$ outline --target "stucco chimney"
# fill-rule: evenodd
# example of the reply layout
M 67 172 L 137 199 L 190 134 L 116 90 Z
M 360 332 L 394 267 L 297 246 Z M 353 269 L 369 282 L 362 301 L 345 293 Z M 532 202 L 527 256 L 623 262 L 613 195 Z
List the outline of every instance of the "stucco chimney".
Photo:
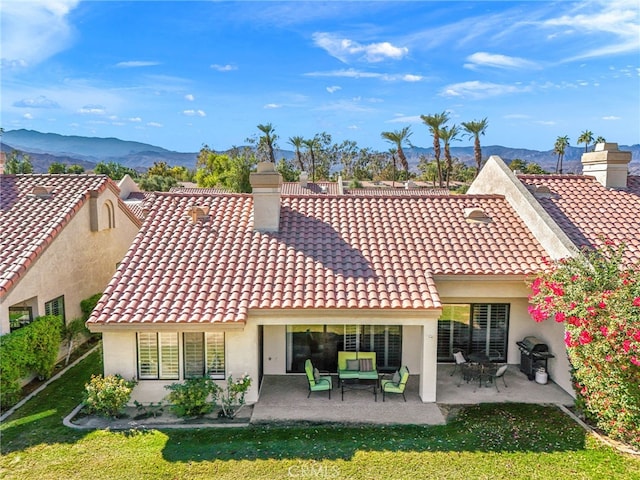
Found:
M 604 186 L 608 188 L 627 188 L 628 165 L 631 161 L 632 155 L 630 151 L 619 151 L 617 143 L 598 143 L 595 147 L 594 151 L 583 154 L 581 160 L 583 167 L 583 174 L 593 176 Z
M 299 183 L 302 188 L 307 188 L 308 184 L 308 175 L 306 172 L 302 171 L 300 174 L 299 179 Z
M 250 174 L 250 181 L 253 193 L 254 225 L 254 229 L 258 231 L 269 232 L 278 231 L 279 227 L 280 211 L 280 194 L 282 181 L 282 177 L 275 169 L 275 164 L 268 162 L 260 162 L 257 166 L 257 172 Z

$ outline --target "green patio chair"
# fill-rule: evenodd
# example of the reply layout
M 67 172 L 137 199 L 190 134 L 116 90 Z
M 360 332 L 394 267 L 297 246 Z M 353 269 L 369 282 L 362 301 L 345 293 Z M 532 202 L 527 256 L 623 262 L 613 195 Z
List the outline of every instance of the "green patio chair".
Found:
M 385 397 L 387 393 L 395 393 L 402 394 L 404 400 L 406 403 L 406 398 L 404 394 L 405 389 L 409 378 L 409 370 L 407 366 L 403 366 L 394 374 L 392 379 L 381 379 L 380 385 L 383 395 L 383 402 L 385 401 Z
M 305 370 L 307 377 L 309 385 L 309 389 L 308 398 L 312 392 L 323 391 L 329 391 L 329 399 L 331 399 L 332 382 L 332 378 L 330 375 L 322 376 L 317 368 L 314 368 L 310 359 L 305 360 Z

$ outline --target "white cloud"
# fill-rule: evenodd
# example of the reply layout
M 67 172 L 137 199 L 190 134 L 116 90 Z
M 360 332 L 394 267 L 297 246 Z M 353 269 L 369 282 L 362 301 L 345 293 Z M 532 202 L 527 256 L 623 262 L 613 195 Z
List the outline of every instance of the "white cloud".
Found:
M 78 113 L 84 114 L 97 115 L 102 115 L 106 114 L 106 108 L 100 105 L 85 105 L 78 110 Z
M 533 69 L 538 68 L 538 65 L 534 62 L 518 57 L 512 57 L 499 54 L 493 54 L 485 52 L 477 52 L 467 57 L 467 61 L 471 63 L 464 64 L 464 67 L 470 69 L 476 69 L 479 67 L 489 67 L 507 69 Z
M 160 65 L 160 63 L 159 62 L 151 61 L 123 61 L 125 62 L 120 62 L 116 64 L 116 67 L 121 68 L 133 68 L 153 66 Z
M 455 97 L 479 99 L 527 91 L 530 90 L 529 87 L 519 87 L 517 86 L 475 81 L 467 81 L 446 86 L 440 93 L 441 96 L 448 97 Z
M 344 63 L 350 63 L 350 61 L 362 61 L 375 63 L 390 59 L 393 60 L 400 60 L 409 53 L 408 47 L 398 47 L 393 45 L 389 42 L 384 42 L 365 44 L 361 44 L 350 39 L 342 38 L 330 33 L 316 32 L 312 37 L 316 45 L 325 50 L 332 56 L 338 59 Z
M 30 120 L 34 118 L 32 114 L 30 113 L 25 113 L 23 116 L 23 118 Z
M 351 125 L 347 127 L 350 130 L 361 130 L 359 129 L 361 128 L 356 125 Z
M 282 108 L 282 104 L 270 103 L 263 106 L 265 107 L 262 108 L 269 109 L 275 109 Z
M 335 93 L 337 91 L 341 90 L 342 87 L 338 86 L 328 86 L 330 87 L 326 87 L 327 92 L 331 93 Z
M 194 101 L 195 99 L 194 95 L 192 94 L 188 94 L 184 96 L 185 100 L 190 101 Z
M 530 116 L 525 114 L 508 114 L 503 116 L 504 119 L 526 119 L 530 118 Z
M 401 79 L 407 82 L 417 82 L 421 81 L 425 78 L 424 77 L 420 75 L 409 74 L 401 75 Z
M 142 121 L 143 120 L 139 117 L 130 117 L 128 120 L 131 122 L 138 123 Z
M 534 123 L 545 126 L 552 126 L 556 125 L 556 122 L 554 121 L 547 121 L 541 120 L 539 121 L 535 121 Z
M 404 124 L 409 123 L 414 124 L 418 123 L 422 123 L 422 118 L 418 115 L 410 116 L 399 114 L 395 114 L 397 115 L 393 118 L 394 119 L 388 120 L 384 123 L 402 123 Z
M 204 117 L 207 115 L 206 114 L 203 110 L 197 109 L 199 110 L 189 109 L 188 110 L 184 110 L 182 113 L 186 116 L 195 116 Z
M 6 1 L 0 2 L 0 16 L 2 20 L 2 44 L 1 61 L 3 68 L 13 68 L 33 66 L 64 50 L 70 46 L 74 39 L 74 33 L 68 22 L 67 16 L 78 4 L 79 0 L 38 0 L 34 1 Z
M 604 116 L 603 115 L 602 120 L 611 121 L 620 120 L 621 118 L 622 117 L 614 116 Z
M 416 82 L 425 79 L 422 76 L 410 74 L 392 74 L 362 71 L 350 68 L 351 69 L 347 69 L 319 72 L 308 72 L 304 74 L 304 76 L 315 77 L 326 77 L 349 78 L 359 79 L 364 78 L 377 78 L 386 81 L 397 81 Z
M 60 108 L 59 104 L 43 95 L 32 98 L 27 98 L 14 102 L 13 106 L 20 108 L 41 108 L 45 109 Z
M 145 125 L 152 127 L 156 127 L 158 128 L 163 127 L 163 124 L 156 122 L 149 122 Z
M 225 65 L 213 64 L 210 67 L 210 68 L 220 72 L 228 72 L 230 71 L 237 70 L 237 67 L 229 64 Z

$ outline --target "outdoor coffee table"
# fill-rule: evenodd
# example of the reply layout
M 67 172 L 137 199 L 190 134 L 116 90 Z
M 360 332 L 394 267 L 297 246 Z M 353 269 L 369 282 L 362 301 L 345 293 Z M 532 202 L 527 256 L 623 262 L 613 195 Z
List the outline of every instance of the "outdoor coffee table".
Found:
M 343 379 L 341 382 L 341 398 L 344 402 L 344 394 L 345 390 L 371 390 L 374 396 L 375 401 L 377 402 L 377 393 L 378 379 Z

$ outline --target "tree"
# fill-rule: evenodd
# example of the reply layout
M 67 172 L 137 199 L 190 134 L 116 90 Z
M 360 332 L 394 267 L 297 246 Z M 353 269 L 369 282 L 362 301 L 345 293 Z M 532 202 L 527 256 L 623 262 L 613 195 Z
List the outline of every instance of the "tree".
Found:
M 63 174 L 67 173 L 67 168 L 65 164 L 58 162 L 53 162 L 49 165 L 48 169 L 48 173 L 51 174 Z
M 294 136 L 289 138 L 288 143 L 295 147 L 296 161 L 300 171 L 305 171 L 304 164 L 300 150 L 304 144 L 304 138 L 300 136 Z
M 274 147 L 278 137 L 275 133 L 275 130 L 271 123 L 261 124 L 257 125 L 257 127 L 263 134 L 259 139 L 258 148 L 258 152 L 266 151 L 266 155 L 269 161 L 275 164 L 275 160 Z
M 482 155 L 480 141 L 480 135 L 484 135 L 486 130 L 488 127 L 488 121 L 486 117 L 479 121 L 476 120 L 468 122 L 462 122 L 461 125 L 467 133 L 467 136 L 474 138 L 474 154 L 476 166 L 476 172 L 475 176 L 477 177 L 481 168 L 482 162 Z
M 122 179 L 127 174 L 134 178 L 138 178 L 138 173 L 134 170 L 128 167 L 126 167 L 116 162 L 99 162 L 96 166 L 94 170 L 95 174 L 104 174 L 108 176 L 112 179 L 117 181 Z
M 276 165 L 276 171 L 281 174 L 284 182 L 294 182 L 298 180 L 300 175 L 300 171 L 296 170 L 295 166 L 284 158 L 281 158 Z
M 84 173 L 85 169 L 80 165 L 76 165 L 78 164 L 74 165 L 70 165 L 68 168 L 67 166 L 67 173 L 72 174 L 80 174 Z
M 554 152 L 558 154 L 557 162 L 556 167 L 556 173 L 563 174 L 563 160 L 565 153 L 566 149 L 569 145 L 569 137 L 565 135 L 566 136 L 561 136 L 557 137 L 554 147 Z
M 606 139 L 602 136 L 597 136 L 595 140 L 595 144 L 604 143 L 606 143 Z
M 150 175 L 146 175 L 140 179 L 138 183 L 139 187 L 144 191 L 151 191 L 160 192 L 169 191 L 173 187 L 177 185 L 177 180 L 171 176 Z
M 17 150 L 12 150 L 7 158 L 5 165 L 5 173 L 10 174 L 29 174 L 33 173 L 33 166 L 29 155 Z
M 449 128 L 445 126 L 440 129 L 438 133 L 440 138 L 442 138 L 444 145 L 444 150 L 447 168 L 446 169 L 446 188 L 448 189 L 450 185 L 450 180 L 452 168 L 452 158 L 450 150 L 450 142 L 457 140 L 457 136 L 460 132 L 460 128 L 455 124 Z M 436 159 L 438 166 L 440 165 L 439 159 Z
M 439 188 L 443 186 L 442 181 L 442 171 L 440 161 L 440 135 L 442 126 L 450 119 L 448 115 L 444 110 L 443 112 L 430 115 L 422 115 L 420 116 L 423 121 L 428 127 L 433 137 L 434 153 L 438 171 Z
M 218 187 L 227 189 L 234 192 L 245 193 L 251 192 L 251 186 L 249 180 L 250 173 L 257 163 L 255 156 L 252 151 L 248 148 L 239 149 L 234 146 L 231 150 L 231 157 L 227 155 L 217 153 L 213 151 L 205 144 L 199 153 L 197 161 L 197 170 L 195 175 L 195 179 L 199 187 Z
M 577 141 L 578 144 L 585 143 L 585 153 L 587 153 L 589 144 L 594 141 L 593 133 L 588 130 L 584 130 L 578 138 Z
M 402 129 L 391 132 L 382 132 L 381 137 L 389 142 L 394 144 L 396 148 L 397 152 L 398 158 L 405 172 L 405 175 L 408 179 L 409 175 L 408 171 L 409 169 L 409 165 L 403 150 L 402 145 L 412 134 L 408 125 Z
M 312 178 L 311 182 L 315 184 L 315 154 L 314 150 L 317 150 L 320 146 L 317 137 L 311 139 L 307 139 L 303 140 L 303 144 L 307 147 L 311 160 Z

